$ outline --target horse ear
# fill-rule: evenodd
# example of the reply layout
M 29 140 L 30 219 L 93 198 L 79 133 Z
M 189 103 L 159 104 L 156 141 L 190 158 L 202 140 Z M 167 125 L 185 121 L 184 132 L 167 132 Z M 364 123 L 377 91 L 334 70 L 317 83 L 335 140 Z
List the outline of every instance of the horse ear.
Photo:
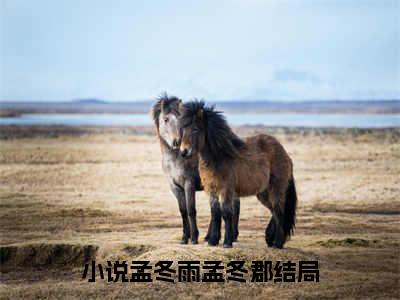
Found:
M 166 104 L 164 99 L 161 99 L 160 102 L 161 112 L 164 112 L 165 110 L 165 108 Z
M 196 116 L 197 114 L 197 118 L 200 120 L 203 120 L 203 109 L 199 109 L 201 110 L 198 110 Z

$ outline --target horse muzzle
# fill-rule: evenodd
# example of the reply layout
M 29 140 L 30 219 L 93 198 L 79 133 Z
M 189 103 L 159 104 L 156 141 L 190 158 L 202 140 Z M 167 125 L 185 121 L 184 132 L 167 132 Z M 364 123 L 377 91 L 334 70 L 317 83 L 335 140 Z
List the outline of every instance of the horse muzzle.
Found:
M 192 151 L 193 150 L 189 149 L 184 148 L 186 149 L 182 149 L 180 150 L 180 154 L 183 158 L 187 158 L 191 157 L 192 153 Z

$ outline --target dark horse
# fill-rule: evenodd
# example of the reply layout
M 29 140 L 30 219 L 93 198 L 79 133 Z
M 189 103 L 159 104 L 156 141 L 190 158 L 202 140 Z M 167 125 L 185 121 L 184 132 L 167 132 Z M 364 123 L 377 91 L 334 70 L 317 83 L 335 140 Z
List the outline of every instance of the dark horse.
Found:
M 164 93 L 153 106 L 151 113 L 156 127 L 162 154 L 162 166 L 164 171 L 167 176 L 171 190 L 177 199 L 183 223 L 183 235 L 181 241 L 182 244 L 187 244 L 190 237 L 192 244 L 198 244 L 198 230 L 196 220 L 195 191 L 203 190 L 198 170 L 198 158 L 194 156 L 190 158 L 183 158 L 179 153 L 178 137 L 179 133 L 177 124 L 179 112 L 179 107 L 183 102 L 177 97 L 169 97 Z M 238 236 L 238 226 L 240 206 L 239 198 L 235 198 L 234 203 L 234 241 Z M 210 221 L 209 230 L 204 240 L 209 240 L 210 232 L 212 226 Z M 218 206 L 219 202 L 215 199 L 211 201 L 211 206 Z M 221 216 L 218 216 L 219 221 L 214 225 L 220 228 L 221 224 Z
M 184 104 L 180 109 L 179 125 L 180 131 L 180 153 L 186 157 L 199 157 L 199 171 L 204 190 L 214 197 L 218 196 L 225 225 L 224 247 L 232 247 L 233 235 L 233 203 L 232 199 L 236 196 L 245 196 L 256 195 L 260 202 L 271 210 L 272 217 L 265 231 L 267 246 L 278 248 L 282 248 L 288 237 L 293 233 L 297 200 L 293 172 L 292 161 L 280 143 L 273 137 L 263 134 L 253 136 L 243 140 L 233 133 L 223 116 L 212 107 L 206 107 L 202 101 L 194 101 Z M 212 223 L 209 241 L 212 245 L 218 239 L 218 227 L 215 221 L 220 213 L 212 206 Z

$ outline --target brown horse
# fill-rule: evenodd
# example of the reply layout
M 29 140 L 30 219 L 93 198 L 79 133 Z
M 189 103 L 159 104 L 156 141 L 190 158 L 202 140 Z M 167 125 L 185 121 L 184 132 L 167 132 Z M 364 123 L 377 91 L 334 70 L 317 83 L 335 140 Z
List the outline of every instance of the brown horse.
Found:
M 271 210 L 272 217 L 265 231 L 267 246 L 278 248 L 282 248 L 287 239 L 293 232 L 295 221 L 295 215 L 297 199 L 293 175 L 292 161 L 283 147 L 274 137 L 263 134 L 250 137 L 243 141 L 235 135 L 220 112 L 214 110 L 214 107 L 206 107 L 203 101 L 195 101 L 183 104 L 180 109 L 179 125 L 180 133 L 180 152 L 183 157 L 199 156 L 199 171 L 204 190 L 210 194 L 218 197 L 225 225 L 224 247 L 232 247 L 233 235 L 233 209 L 232 200 L 235 196 L 242 197 L 256 195 L 260 202 Z M 212 228 L 209 244 L 213 245 L 218 238 L 218 229 Z

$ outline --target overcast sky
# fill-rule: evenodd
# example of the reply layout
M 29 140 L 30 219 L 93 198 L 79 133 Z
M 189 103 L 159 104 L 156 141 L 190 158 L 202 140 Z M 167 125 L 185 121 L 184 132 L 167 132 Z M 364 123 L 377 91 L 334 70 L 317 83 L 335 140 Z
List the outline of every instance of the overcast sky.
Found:
M 65 100 L 93 97 L 110 100 L 149 100 L 164 90 L 184 98 L 201 97 L 208 99 L 269 99 L 273 100 L 328 99 L 367 99 L 400 98 L 400 1 L 366 1 L 362 0 L 328 1 L 263 1 L 259 0 L 201 1 L 124 1 L 73 0 L 57 1 L 1 0 L 0 100 Z

